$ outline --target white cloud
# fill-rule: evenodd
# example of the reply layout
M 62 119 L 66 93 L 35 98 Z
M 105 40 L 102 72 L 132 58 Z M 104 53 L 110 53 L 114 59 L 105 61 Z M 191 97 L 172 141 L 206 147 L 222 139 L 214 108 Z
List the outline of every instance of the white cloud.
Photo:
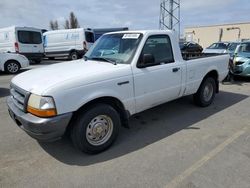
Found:
M 185 11 L 195 10 L 200 9 L 207 9 L 226 6 L 226 5 L 230 5 L 232 3 L 237 1 L 235 0 L 181 0 L 181 9 Z
M 48 28 L 50 20 L 54 20 L 56 19 L 62 24 L 64 23 L 64 19 L 68 17 L 70 11 L 74 11 L 78 18 L 80 25 L 84 27 L 110 27 L 127 26 L 133 29 L 158 29 L 159 16 L 160 12 L 160 0 L 142 0 L 138 1 L 132 0 L 84 0 L 78 1 L 80 0 L 52 0 L 48 1 L 40 0 L 1 0 L 0 5 L 1 9 L 0 14 L 1 19 L 0 23 L 0 27 L 4 27 L 14 25 L 33 26 L 43 28 Z M 250 3 L 248 0 L 241 0 L 240 3 L 236 0 L 181 0 L 181 22 L 183 26 L 190 25 L 205 25 L 215 23 L 224 22 L 245 21 L 249 19 L 250 17 L 249 7 Z M 241 11 L 244 13 L 239 13 Z

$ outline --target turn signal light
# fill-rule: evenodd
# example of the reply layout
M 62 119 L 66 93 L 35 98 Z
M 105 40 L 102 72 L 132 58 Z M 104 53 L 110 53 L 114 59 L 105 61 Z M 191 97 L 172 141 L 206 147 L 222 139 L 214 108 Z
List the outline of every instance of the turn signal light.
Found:
M 29 106 L 28 105 L 27 111 L 32 114 L 39 117 L 43 117 L 47 118 L 48 117 L 52 117 L 57 115 L 57 113 L 55 109 L 50 109 L 44 110 L 33 108 Z

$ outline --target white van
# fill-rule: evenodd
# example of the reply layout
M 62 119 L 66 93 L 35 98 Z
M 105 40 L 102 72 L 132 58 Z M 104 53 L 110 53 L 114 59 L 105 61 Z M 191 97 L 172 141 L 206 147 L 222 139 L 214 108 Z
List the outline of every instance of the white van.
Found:
M 92 30 L 88 29 L 79 28 L 77 29 L 55 30 L 46 32 L 43 34 L 44 38 L 45 56 L 49 58 L 50 59 L 52 59 L 56 57 L 65 57 L 65 56 L 73 60 L 77 59 L 82 57 L 94 42 L 94 34 Z
M 42 59 L 44 55 L 44 51 L 41 28 L 39 29 L 28 27 L 21 27 L 11 26 L 13 27 L 1 28 L 0 31 L 0 52 L 7 52 L 18 53 L 24 55 L 30 60 L 34 61 L 38 64 Z

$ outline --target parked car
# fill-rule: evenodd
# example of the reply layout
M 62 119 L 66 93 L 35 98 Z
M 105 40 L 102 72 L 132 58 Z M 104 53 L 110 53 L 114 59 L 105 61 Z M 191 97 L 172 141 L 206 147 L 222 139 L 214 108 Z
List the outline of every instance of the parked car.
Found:
M 242 76 L 246 77 L 250 77 L 250 41 L 248 42 L 244 42 L 239 45 L 238 45 L 232 58 L 231 57 L 230 66 L 230 73 L 234 75 Z
M 54 59 L 56 57 L 67 57 L 70 59 L 75 60 L 82 57 L 87 51 L 95 41 L 93 31 L 90 29 L 79 28 L 77 29 L 70 29 L 60 30 L 48 31 L 43 34 L 44 38 L 45 55 L 50 59 Z
M 42 36 L 42 31 L 43 30 L 29 27 L 20 27 L 12 26 L 14 27 L 1 28 L 0 31 L 0 52 L 5 52 L 18 53 L 23 55 L 27 57 L 28 59 L 37 63 L 40 63 L 44 55 L 44 50 Z
M 15 74 L 18 73 L 21 68 L 25 68 L 29 66 L 29 60 L 24 56 L 19 54 L 11 53 L 0 53 L 0 71 L 4 71 L 11 74 Z
M 38 140 L 49 141 L 57 139 L 64 135 L 66 130 L 71 132 L 71 138 L 75 146 L 84 152 L 97 153 L 107 149 L 114 141 L 118 134 L 121 125 L 128 126 L 128 120 L 130 116 L 150 108 L 187 95 L 193 95 L 195 103 L 202 107 L 208 106 L 213 102 L 215 95 L 219 90 L 219 82 L 225 78 L 228 72 L 229 54 L 224 55 L 198 58 L 187 61 L 183 61 L 175 34 L 171 31 L 127 31 L 104 34 L 85 55 L 85 59 L 53 65 L 23 73 L 13 78 L 11 82 L 11 96 L 7 100 L 10 116 L 27 133 Z
M 216 42 L 218 43 L 214 43 L 205 49 L 204 48 L 203 53 L 208 54 L 220 54 L 227 53 L 227 49 L 230 43 L 228 42 Z
M 187 43 L 182 43 L 184 44 L 180 45 L 181 52 L 184 53 L 200 53 L 204 50 L 203 49 L 198 43 L 192 42 L 185 42 Z

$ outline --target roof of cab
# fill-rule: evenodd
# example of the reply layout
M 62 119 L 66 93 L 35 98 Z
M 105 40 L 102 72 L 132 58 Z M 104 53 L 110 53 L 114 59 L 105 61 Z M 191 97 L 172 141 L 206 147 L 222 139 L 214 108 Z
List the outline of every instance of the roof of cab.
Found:
M 131 30 L 127 31 L 119 31 L 106 33 L 103 35 L 109 34 L 124 33 L 134 33 L 149 34 L 167 34 L 165 33 L 169 34 L 173 34 L 173 31 L 169 30 Z

